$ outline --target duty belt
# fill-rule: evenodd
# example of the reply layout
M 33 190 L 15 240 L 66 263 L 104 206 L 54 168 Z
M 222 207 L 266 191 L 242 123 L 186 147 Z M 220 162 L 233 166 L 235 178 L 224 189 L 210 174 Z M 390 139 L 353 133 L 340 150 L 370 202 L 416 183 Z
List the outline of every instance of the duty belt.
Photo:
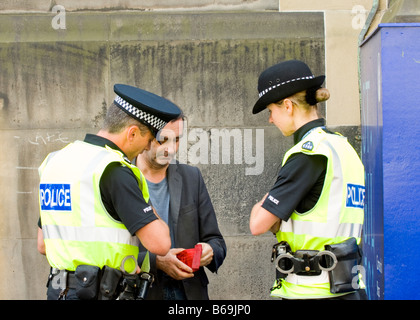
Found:
M 77 281 L 75 277 L 74 271 L 62 270 L 60 270 L 56 268 L 51 268 L 50 274 L 49 275 L 47 285 L 48 288 L 52 280 L 52 287 L 55 289 L 62 289 L 58 298 L 61 299 L 65 298 L 66 293 L 67 294 L 68 289 L 75 289 L 76 287 L 76 283 Z
M 300 275 L 305 275 L 309 276 L 314 275 L 320 275 L 322 271 L 331 271 L 336 267 L 338 260 L 333 252 L 326 250 L 322 251 L 314 250 L 299 250 L 295 252 L 291 252 L 290 247 L 287 242 L 283 241 L 273 246 L 271 262 L 275 261 L 276 268 L 284 278 L 286 275 L 293 273 Z
M 100 268 L 96 266 L 86 265 L 78 265 L 75 271 L 61 270 L 52 267 L 48 280 L 47 287 L 51 286 L 54 289 L 60 289 L 60 291 L 58 299 L 65 299 L 70 288 L 75 290 L 75 295 L 81 300 L 90 300 L 94 299 L 105 300 L 111 300 L 115 299 L 124 300 L 144 300 L 154 279 L 153 275 L 149 273 L 150 267 L 149 253 L 147 252 L 142 264 L 142 270 L 140 274 L 136 274 L 137 264 L 137 259 L 133 256 L 129 256 L 123 259 L 119 270 L 106 266 Z M 124 265 L 130 259 L 134 260 L 135 267 L 131 273 L 126 271 Z

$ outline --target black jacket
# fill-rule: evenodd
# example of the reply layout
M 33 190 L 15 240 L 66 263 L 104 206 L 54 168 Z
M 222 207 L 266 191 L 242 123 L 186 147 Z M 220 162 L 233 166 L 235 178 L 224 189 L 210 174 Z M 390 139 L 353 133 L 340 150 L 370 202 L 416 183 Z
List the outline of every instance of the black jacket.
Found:
M 206 267 L 212 272 L 216 272 L 223 262 L 226 255 L 226 244 L 220 232 L 213 207 L 206 187 L 200 171 L 197 167 L 177 163 L 169 165 L 167 174 L 170 197 L 170 212 L 169 219 L 171 219 L 171 229 L 174 233 L 174 241 L 173 248 L 183 248 L 187 249 L 192 248 L 199 242 L 206 242 L 211 246 L 214 252 L 213 261 Z M 209 299 L 207 287 L 208 283 L 208 279 L 203 267 L 200 267 L 193 278 L 181 280 L 188 300 L 194 300 Z M 163 299 L 162 280 L 163 272 L 156 269 L 156 255 L 150 254 L 151 271 L 155 276 L 155 281 L 148 294 L 148 299 Z M 139 263 L 140 267 L 146 253 L 145 248 L 140 245 Z

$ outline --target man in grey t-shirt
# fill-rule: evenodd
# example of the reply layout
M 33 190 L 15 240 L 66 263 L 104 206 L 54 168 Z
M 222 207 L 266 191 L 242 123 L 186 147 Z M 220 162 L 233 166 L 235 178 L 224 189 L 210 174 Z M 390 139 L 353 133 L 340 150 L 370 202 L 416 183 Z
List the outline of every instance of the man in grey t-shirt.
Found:
M 161 130 L 156 140 L 152 142 L 150 150 L 144 152 L 137 157 L 136 163 L 148 181 L 151 202 L 159 216 L 168 223 L 172 242 L 172 249 L 164 256 L 150 254 L 151 272 L 155 275 L 156 281 L 150 289 L 148 295 L 148 299 L 182 300 L 189 299 L 209 299 L 207 287 L 208 281 L 204 267 L 215 273 L 223 262 L 226 255 L 226 245 L 218 227 L 216 216 L 206 187 L 199 168 L 172 161 L 179 147 L 179 143 L 183 130 L 183 119 L 178 119 L 170 122 Z M 185 249 L 194 248 L 196 244 L 201 244 L 202 250 L 199 270 L 195 272 L 187 265 L 178 259 L 176 255 Z M 140 247 L 139 266 L 142 262 L 142 255 L 145 251 Z

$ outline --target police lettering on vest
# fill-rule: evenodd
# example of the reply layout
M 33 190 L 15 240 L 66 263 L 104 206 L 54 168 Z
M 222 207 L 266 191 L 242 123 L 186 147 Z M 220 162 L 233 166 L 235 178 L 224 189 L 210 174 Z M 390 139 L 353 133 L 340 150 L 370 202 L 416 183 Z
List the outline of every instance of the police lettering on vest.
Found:
M 346 207 L 360 208 L 363 209 L 364 207 L 365 191 L 365 187 L 361 185 L 349 184 L 347 184 L 347 192 L 346 203 Z
M 67 211 L 71 211 L 71 195 L 70 184 L 40 184 L 40 204 L 42 210 L 52 210 Z

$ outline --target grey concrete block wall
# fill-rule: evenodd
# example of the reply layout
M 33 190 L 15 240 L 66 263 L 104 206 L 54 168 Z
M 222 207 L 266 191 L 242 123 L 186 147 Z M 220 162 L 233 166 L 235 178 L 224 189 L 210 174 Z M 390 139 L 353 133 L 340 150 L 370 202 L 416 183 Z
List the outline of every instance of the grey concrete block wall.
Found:
M 98 132 L 106 108 L 114 99 L 113 84 L 118 82 L 134 85 L 164 96 L 178 104 L 188 116 L 188 130 L 180 159 L 196 165 L 201 169 L 215 207 L 220 227 L 228 246 L 228 255 L 217 275 L 209 275 L 211 299 L 269 299 L 269 289 L 274 279 L 274 268 L 270 262 L 270 250 L 276 239 L 270 234 L 259 237 L 251 236 L 248 228 L 249 214 L 254 203 L 266 193 L 274 181 L 284 153 L 292 144 L 291 138 L 284 138 L 276 128 L 268 123 L 268 112 L 252 116 L 251 109 L 258 96 L 256 87 L 259 73 L 268 66 L 282 60 L 295 58 L 305 60 L 317 75 L 325 73 L 324 17 L 322 12 L 293 13 L 248 12 L 181 12 L 175 13 L 131 12 L 67 12 L 65 30 L 54 30 L 51 25 L 52 14 L 3 14 L 0 18 L 0 130 L 1 137 L 0 172 L 0 201 L 2 220 L 0 227 L 0 299 L 44 299 L 48 265 L 45 258 L 36 252 L 36 238 L 38 214 L 37 189 L 37 168 L 47 154 L 76 139 L 83 139 L 86 132 Z M 229 144 L 220 139 L 218 149 L 211 153 L 216 143 L 215 137 L 222 132 L 232 136 Z M 254 164 L 245 156 L 245 149 L 254 157 Z M 231 155 L 223 162 L 222 158 L 228 151 Z

